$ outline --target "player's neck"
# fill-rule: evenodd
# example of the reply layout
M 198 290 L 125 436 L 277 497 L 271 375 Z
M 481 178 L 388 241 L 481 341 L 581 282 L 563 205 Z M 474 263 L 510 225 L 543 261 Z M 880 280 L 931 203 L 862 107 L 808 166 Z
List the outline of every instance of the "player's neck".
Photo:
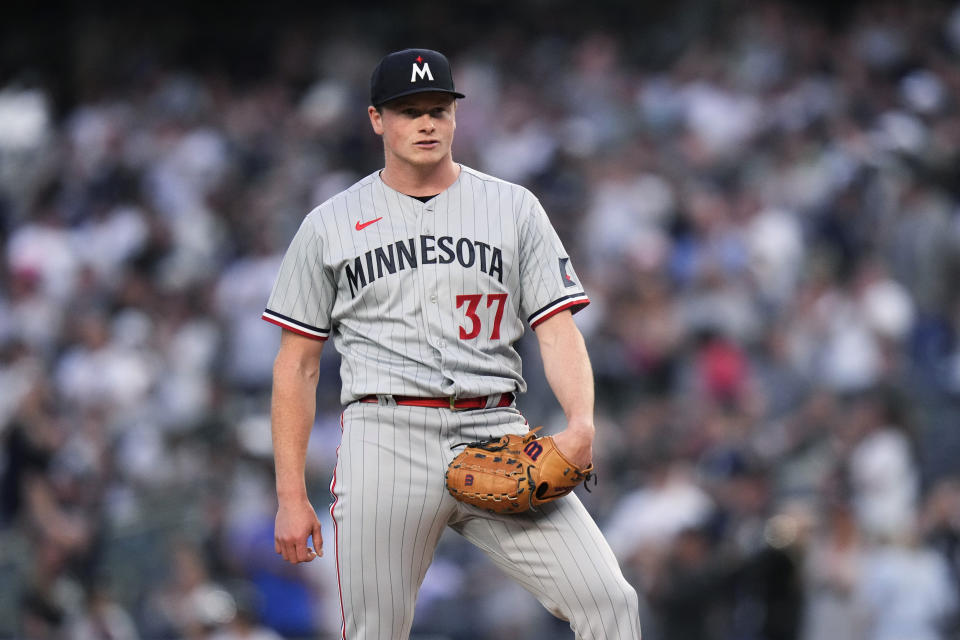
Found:
M 453 162 L 452 158 L 448 156 L 442 161 L 430 166 L 419 166 L 397 161 L 393 161 L 388 157 L 381 175 L 383 182 L 396 191 L 412 196 L 431 196 L 441 193 L 456 181 L 460 172 L 460 165 Z

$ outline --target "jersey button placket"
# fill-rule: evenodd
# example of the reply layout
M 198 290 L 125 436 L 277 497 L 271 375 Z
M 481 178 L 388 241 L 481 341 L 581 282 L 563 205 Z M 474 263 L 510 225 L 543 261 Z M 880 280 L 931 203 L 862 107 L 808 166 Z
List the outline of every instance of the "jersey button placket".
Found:
M 438 302 L 437 285 L 438 274 L 432 265 L 425 265 L 421 270 L 421 289 L 424 299 L 428 299 L 432 303 L 424 308 L 424 321 L 428 331 L 427 340 L 438 350 L 444 348 L 445 344 L 441 337 L 442 331 L 439 325 L 440 314 L 437 306 Z M 421 213 L 419 221 L 420 235 L 433 235 L 434 226 L 432 216 L 433 207 L 431 203 L 421 204 Z M 441 361 L 444 357 L 439 353 Z M 432 256 L 436 259 L 436 253 Z
M 438 324 L 432 327 L 434 334 L 437 338 L 437 347 L 440 351 L 441 368 L 446 359 L 444 351 L 447 347 L 447 343 L 443 336 L 442 319 L 444 315 L 440 309 L 435 306 L 433 317 L 437 319 Z M 425 223 L 424 231 L 429 235 L 435 230 L 434 209 L 435 202 L 440 196 L 425 203 L 424 210 L 423 219 Z M 440 272 L 437 270 L 436 275 L 432 280 L 432 288 L 430 299 L 436 306 L 438 300 L 438 295 Z
M 441 369 L 446 372 L 447 353 L 448 341 L 446 340 L 443 328 L 443 320 L 446 315 L 445 310 L 436 307 L 436 316 L 438 324 L 435 328 L 438 339 L 437 346 L 440 351 L 440 355 Z M 434 215 L 435 206 L 437 201 L 442 198 L 447 194 L 442 194 L 426 203 L 424 214 L 424 219 L 430 221 L 433 229 L 436 230 Z M 446 279 L 448 274 L 445 271 L 441 277 L 441 273 L 438 269 L 437 276 L 434 281 L 434 291 L 431 297 L 432 300 L 438 300 L 439 281 L 442 276 Z M 449 376 L 448 372 L 445 375 Z
M 433 223 L 433 199 L 423 205 L 423 212 L 422 219 L 424 222 L 424 233 L 428 234 L 428 235 L 432 233 Z

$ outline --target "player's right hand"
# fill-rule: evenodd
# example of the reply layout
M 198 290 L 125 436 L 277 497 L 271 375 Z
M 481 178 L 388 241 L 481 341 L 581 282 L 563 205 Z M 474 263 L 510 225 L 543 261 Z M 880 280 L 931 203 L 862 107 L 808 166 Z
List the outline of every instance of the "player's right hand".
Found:
M 294 564 L 311 561 L 315 558 L 323 555 L 322 544 L 321 525 L 309 500 L 305 500 L 294 502 L 280 502 L 275 522 L 275 551 L 287 561 Z M 308 547 L 308 540 L 312 536 L 314 548 Z

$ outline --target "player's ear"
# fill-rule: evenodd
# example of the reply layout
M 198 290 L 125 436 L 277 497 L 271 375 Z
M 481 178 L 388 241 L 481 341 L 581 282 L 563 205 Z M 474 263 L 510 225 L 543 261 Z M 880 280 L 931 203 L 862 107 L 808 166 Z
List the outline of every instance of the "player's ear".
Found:
M 368 113 L 373 131 L 378 135 L 383 135 L 384 130 L 382 120 L 382 114 L 375 106 L 368 106 Z

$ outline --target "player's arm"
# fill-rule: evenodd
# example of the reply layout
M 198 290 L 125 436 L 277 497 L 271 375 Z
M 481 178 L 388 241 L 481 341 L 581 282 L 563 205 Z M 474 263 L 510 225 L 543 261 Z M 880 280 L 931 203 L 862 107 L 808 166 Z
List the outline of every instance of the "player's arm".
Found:
M 538 340 L 546 377 L 566 416 L 567 429 L 553 437 L 557 446 L 570 461 L 584 467 L 592 461 L 592 446 L 595 432 L 594 421 L 594 383 L 592 370 L 583 337 L 575 323 L 570 311 L 562 311 L 535 326 L 535 334 Z
M 319 521 L 307 495 L 305 477 L 306 451 L 316 412 L 315 394 L 319 375 L 319 361 L 324 342 L 299 335 L 289 330 L 283 330 L 281 344 L 274 365 L 271 413 L 278 507 L 275 525 L 275 551 L 291 563 L 307 562 L 322 554 L 322 540 Z M 306 544 L 309 536 L 313 536 L 314 552 Z

